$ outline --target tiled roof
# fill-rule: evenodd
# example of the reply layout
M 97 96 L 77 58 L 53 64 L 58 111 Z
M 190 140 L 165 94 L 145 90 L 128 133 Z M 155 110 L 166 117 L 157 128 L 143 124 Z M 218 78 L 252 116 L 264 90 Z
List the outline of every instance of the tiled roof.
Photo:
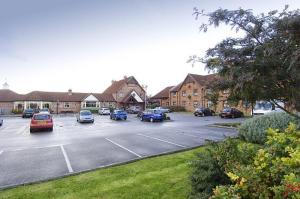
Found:
M 4 102 L 23 101 L 47 101 L 54 102 L 58 101 L 63 102 L 80 102 L 82 101 L 91 94 L 95 96 L 99 101 L 106 101 L 111 102 L 115 101 L 112 95 L 107 94 L 95 93 L 86 93 L 72 92 L 70 95 L 69 92 L 55 92 L 35 91 L 31 92 L 27 94 L 23 95 L 18 94 L 10 90 L 6 90 L 2 89 L 1 91 L 0 89 L 0 102 Z
M 174 86 L 171 86 L 167 87 L 162 90 L 158 93 L 152 97 L 152 99 L 156 99 L 169 98 L 169 93 L 172 88 L 174 88 Z
M 143 89 L 135 78 L 136 77 L 130 76 L 118 81 L 113 81 L 113 83 L 102 93 L 107 94 L 113 94 L 119 91 L 125 83 L 131 83 L 136 84 L 142 88 L 140 89 Z
M 76 102 L 81 101 L 86 97 L 90 94 L 88 93 L 78 93 L 72 92 L 72 94 L 70 96 L 68 92 L 52 92 L 38 91 L 34 91 L 24 95 L 24 100 L 27 101 L 53 101 L 72 102 Z
M 180 89 L 183 83 L 182 81 L 181 83 L 180 83 L 172 88 L 171 87 L 170 92 L 178 92 Z
M 23 99 L 23 95 L 18 94 L 13 91 L 12 91 L 8 89 L 0 89 L 0 102 L 11 102 L 21 100 Z
M 213 81 L 217 79 L 217 75 L 215 74 L 205 75 L 189 74 L 197 83 L 204 86 L 208 85 L 211 81 Z
M 115 102 L 115 100 L 111 94 L 101 93 L 102 94 L 97 93 L 99 94 L 93 94 L 99 101 L 106 102 Z

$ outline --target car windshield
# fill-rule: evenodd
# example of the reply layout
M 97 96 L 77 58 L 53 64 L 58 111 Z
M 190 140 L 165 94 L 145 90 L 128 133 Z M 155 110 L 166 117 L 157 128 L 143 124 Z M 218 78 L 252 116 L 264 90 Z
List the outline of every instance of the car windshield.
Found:
M 26 109 L 25 112 L 29 113 L 33 113 L 35 111 L 32 109 Z
M 50 115 L 46 114 L 39 114 L 34 116 L 34 120 L 49 120 L 50 119 Z
M 272 108 L 272 104 L 269 102 L 260 102 L 256 103 L 256 104 L 254 108 L 254 110 L 271 110 Z
M 41 109 L 40 111 L 42 112 L 49 111 L 49 110 L 45 108 L 46 109 Z
M 222 111 L 225 112 L 231 112 L 231 108 L 226 108 Z
M 160 110 L 155 110 L 153 111 L 155 114 L 159 114 L 163 112 Z
M 110 110 L 108 108 L 103 108 L 102 110 L 106 111 Z
M 84 116 L 88 116 L 93 114 L 89 111 L 84 111 L 79 113 L 81 114 L 80 115 Z

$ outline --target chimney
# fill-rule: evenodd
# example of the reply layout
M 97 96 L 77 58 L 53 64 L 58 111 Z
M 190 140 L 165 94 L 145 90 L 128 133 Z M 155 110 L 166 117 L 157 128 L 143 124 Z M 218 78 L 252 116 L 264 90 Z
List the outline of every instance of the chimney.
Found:
M 125 75 L 122 77 L 125 79 L 129 78 Z
M 68 89 L 68 95 L 71 96 L 72 94 L 72 89 Z

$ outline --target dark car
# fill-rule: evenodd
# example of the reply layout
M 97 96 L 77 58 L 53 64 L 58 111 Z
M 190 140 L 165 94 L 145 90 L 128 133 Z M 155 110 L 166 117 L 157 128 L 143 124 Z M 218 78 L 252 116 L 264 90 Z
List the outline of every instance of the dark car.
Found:
M 127 120 L 127 113 L 125 111 L 121 110 L 114 110 L 110 115 L 110 119 L 117 120 Z
M 164 119 L 164 114 L 163 112 L 152 109 L 147 109 L 149 110 L 145 110 L 142 114 L 141 117 L 141 121 L 148 121 L 152 122 L 157 121 L 163 121 Z
M 208 108 L 196 108 L 194 112 L 194 115 L 197 116 L 212 116 L 216 113 L 214 111 Z
M 34 109 L 26 109 L 23 111 L 22 118 L 29 118 L 33 117 L 33 116 L 35 113 Z
M 232 108 L 226 108 L 220 113 L 220 117 L 223 118 L 237 118 L 242 117 L 244 116 L 243 112 L 239 111 L 238 109 Z

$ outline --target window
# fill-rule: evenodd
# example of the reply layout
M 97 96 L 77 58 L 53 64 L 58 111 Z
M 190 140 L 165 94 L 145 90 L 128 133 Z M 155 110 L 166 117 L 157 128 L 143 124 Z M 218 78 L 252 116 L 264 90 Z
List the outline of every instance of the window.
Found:
M 198 90 L 196 89 L 193 90 L 193 95 L 196 96 L 198 96 Z
M 96 102 L 94 101 L 88 101 L 87 100 L 86 105 L 87 108 L 96 107 Z
M 50 106 L 47 102 L 46 104 L 43 104 L 43 108 L 48 108 L 49 110 Z
M 176 106 L 176 102 L 174 100 L 173 105 L 174 106 Z
M 185 97 L 186 95 L 186 91 L 182 91 L 182 96 Z
M 176 96 L 176 92 L 171 92 L 171 94 L 174 98 Z
M 118 95 L 119 97 L 123 97 L 124 95 L 121 91 Z
M 182 106 L 185 106 L 186 105 L 186 101 L 182 101 Z
M 169 102 L 166 102 L 166 106 L 169 106 Z
M 70 103 L 69 102 L 65 102 L 64 104 L 64 108 L 70 108 Z
M 198 107 L 198 101 L 194 101 L 193 104 L 194 107 Z

